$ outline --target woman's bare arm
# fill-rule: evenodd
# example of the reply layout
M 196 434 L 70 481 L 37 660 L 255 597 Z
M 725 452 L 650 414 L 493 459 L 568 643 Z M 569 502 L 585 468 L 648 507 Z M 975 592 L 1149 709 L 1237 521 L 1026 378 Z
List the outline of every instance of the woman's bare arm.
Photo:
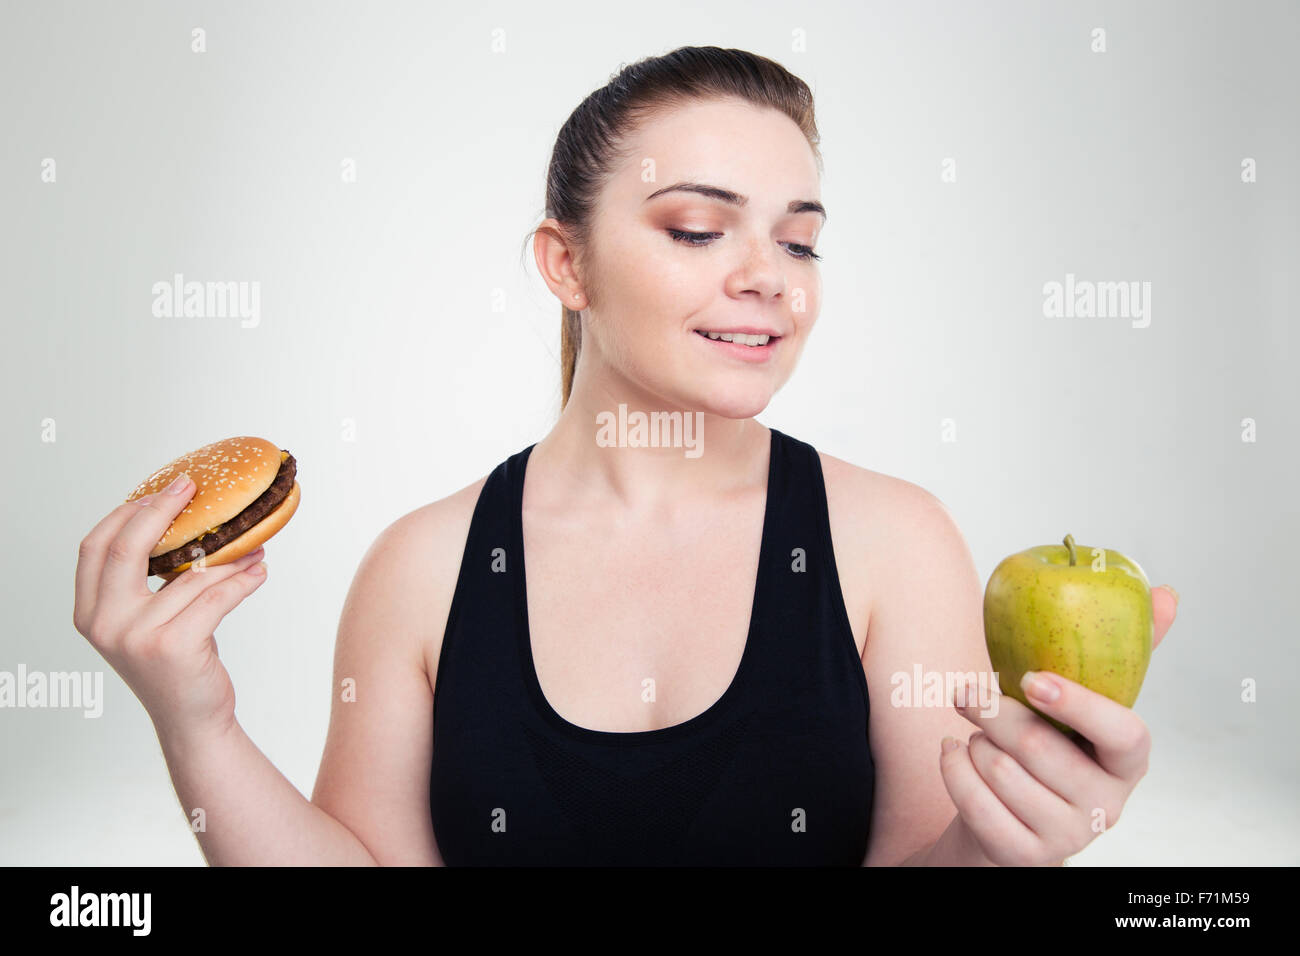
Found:
M 955 839 L 959 832 L 946 832 L 958 815 L 939 769 L 940 739 L 947 734 L 965 741 L 976 728 L 950 705 L 927 706 L 917 700 L 913 677 L 918 664 L 924 679 L 934 675 L 947 686 L 953 674 L 989 675 L 992 669 L 983 635 L 982 585 L 964 537 L 943 504 L 926 490 L 907 482 L 896 482 L 890 491 L 898 497 L 887 531 L 874 544 L 887 559 L 873 562 L 877 577 L 864 659 L 871 703 L 869 735 L 877 776 L 872 812 L 871 839 L 864 865 L 916 865 L 931 862 L 946 865 L 992 865 L 969 841 Z M 910 705 L 898 706 L 893 699 L 899 673 L 913 691 Z M 937 846 L 938 857 L 926 859 Z
M 476 492 L 473 487 L 400 518 L 380 534 L 361 561 L 345 602 L 336 643 L 330 727 L 313 797 L 310 801 L 271 763 L 235 721 L 225 730 L 198 737 L 158 734 L 176 791 L 190 818 L 204 821 L 196 837 L 210 865 L 440 865 L 429 809 L 429 775 L 432 741 L 432 696 L 426 651 L 432 648 L 434 669 Z
M 202 808 L 205 829 L 195 834 L 210 865 L 373 865 L 392 862 L 431 863 L 437 859 L 426 802 L 432 703 L 418 640 L 424 623 L 417 620 L 428 589 L 413 586 L 414 569 L 431 570 L 406 554 L 416 522 L 410 514 L 383 531 L 362 559 L 345 602 L 336 640 L 332 711 L 326 749 L 312 801 L 307 800 L 256 746 L 236 720 L 227 730 L 197 739 L 159 736 L 177 794 L 192 819 L 196 808 Z M 355 686 L 355 703 L 345 702 L 344 680 Z M 423 814 L 417 809 L 424 794 Z
M 310 803 L 253 743 L 236 720 L 227 730 L 204 739 L 159 737 L 178 798 L 195 827 L 200 820 L 203 828 L 194 832 L 207 862 L 213 866 L 374 865 L 375 859 L 355 835 L 329 814 Z
M 336 647 L 330 725 L 312 803 L 354 832 L 373 858 L 381 865 L 442 865 L 433 831 L 429 798 L 433 727 L 433 679 L 473 509 L 483 480 L 405 516 L 384 530 L 365 555 L 344 604 Z

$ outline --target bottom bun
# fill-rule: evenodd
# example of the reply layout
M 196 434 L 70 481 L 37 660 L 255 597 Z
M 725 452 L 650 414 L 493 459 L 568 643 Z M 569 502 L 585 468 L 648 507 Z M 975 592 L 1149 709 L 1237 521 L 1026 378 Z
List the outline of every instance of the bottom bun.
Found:
M 284 500 L 261 521 L 215 552 L 203 558 L 203 566 L 210 567 L 231 563 L 252 552 L 281 529 L 296 511 L 300 498 L 300 486 L 296 480 Z M 188 562 L 172 571 L 164 572 L 157 575 L 169 582 L 192 567 L 193 562 Z

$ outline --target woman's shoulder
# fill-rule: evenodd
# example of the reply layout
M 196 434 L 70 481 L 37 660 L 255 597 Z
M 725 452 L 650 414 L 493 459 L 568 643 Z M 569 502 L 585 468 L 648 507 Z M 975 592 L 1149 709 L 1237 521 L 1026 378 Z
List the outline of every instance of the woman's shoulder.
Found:
M 882 531 L 891 519 L 905 519 L 919 508 L 927 508 L 939 503 L 937 498 L 923 487 L 907 480 L 863 467 L 818 450 L 830 511 L 838 514 L 857 532 Z
M 826 492 L 829 525 L 841 589 L 858 645 L 863 648 L 874 608 L 893 591 L 891 574 L 906 564 L 918 540 L 918 531 L 927 525 L 925 514 L 943 506 L 929 491 L 910 481 L 850 463 L 840 458 L 818 451 Z
M 859 466 L 819 451 L 832 527 L 843 526 L 845 538 L 837 534 L 837 540 L 855 540 L 869 550 L 898 555 L 920 535 L 929 536 L 934 532 L 955 528 L 955 521 L 947 506 L 933 493 L 916 483 Z
M 407 512 L 394 520 L 378 534 L 363 560 L 363 572 L 368 580 L 391 593 L 390 613 L 402 615 L 406 619 L 395 623 L 394 631 L 418 635 L 421 655 L 431 688 L 470 526 L 480 493 L 489 476 L 485 475 L 453 493 Z
M 485 474 L 471 483 L 448 495 L 407 512 L 394 520 L 378 536 L 390 539 L 395 547 L 409 559 L 422 555 L 427 559 L 434 559 L 434 553 L 445 550 L 448 536 L 463 538 L 466 534 L 482 489 L 489 476 Z

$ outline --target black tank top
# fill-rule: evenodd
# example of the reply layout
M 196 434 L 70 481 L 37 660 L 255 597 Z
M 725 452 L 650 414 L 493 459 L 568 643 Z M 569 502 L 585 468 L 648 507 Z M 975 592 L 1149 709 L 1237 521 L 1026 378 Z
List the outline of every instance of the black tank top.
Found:
M 868 739 L 869 700 L 866 680 L 847 616 L 833 554 L 821 465 L 814 447 L 771 428 L 767 499 L 750 628 L 740 663 L 729 687 L 709 709 L 685 722 L 651 731 L 617 732 L 583 728 L 564 719 L 547 703 L 534 669 L 526 613 L 522 525 L 523 477 L 532 445 L 497 465 L 482 487 L 470 526 L 440 655 L 435 684 L 431 809 L 436 842 L 446 865 L 861 865 L 867 850 L 874 772 Z

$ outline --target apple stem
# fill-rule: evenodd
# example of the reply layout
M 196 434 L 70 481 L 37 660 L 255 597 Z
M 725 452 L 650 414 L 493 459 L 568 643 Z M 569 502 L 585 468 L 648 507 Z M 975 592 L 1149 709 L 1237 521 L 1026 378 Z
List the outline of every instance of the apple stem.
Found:
M 1067 534 L 1064 539 L 1064 544 L 1068 550 L 1069 560 L 1069 566 L 1073 567 L 1076 566 L 1076 556 L 1075 543 L 1071 534 Z

